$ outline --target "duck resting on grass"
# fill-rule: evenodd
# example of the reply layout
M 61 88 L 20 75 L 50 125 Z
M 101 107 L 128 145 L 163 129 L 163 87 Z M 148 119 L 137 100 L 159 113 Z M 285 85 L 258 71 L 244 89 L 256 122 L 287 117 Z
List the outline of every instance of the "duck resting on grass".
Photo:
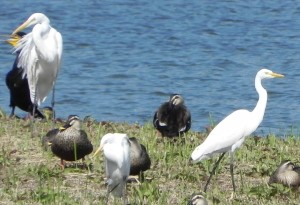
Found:
M 177 94 L 172 94 L 169 99 L 169 101 L 162 104 L 155 113 L 153 119 L 153 124 L 156 129 L 160 132 L 163 137 L 177 137 L 188 131 L 191 127 L 191 116 L 190 112 L 186 106 L 184 104 L 184 100 L 182 96 Z
M 70 115 L 67 122 L 63 127 L 49 131 L 46 136 L 43 140 L 47 142 L 51 145 L 51 150 L 55 155 L 61 159 L 60 165 L 64 170 L 64 161 L 76 161 L 81 159 L 84 160 L 84 157 L 89 154 L 93 151 L 93 146 L 90 141 L 85 131 L 80 129 L 80 121 L 78 115 Z
M 186 205 L 208 205 L 208 202 L 203 195 L 199 194 L 193 194 L 188 202 L 188 204 Z
M 270 177 L 269 182 L 269 184 L 278 183 L 288 187 L 299 187 L 300 185 L 300 167 L 295 165 L 295 164 L 288 160 L 284 160 Z

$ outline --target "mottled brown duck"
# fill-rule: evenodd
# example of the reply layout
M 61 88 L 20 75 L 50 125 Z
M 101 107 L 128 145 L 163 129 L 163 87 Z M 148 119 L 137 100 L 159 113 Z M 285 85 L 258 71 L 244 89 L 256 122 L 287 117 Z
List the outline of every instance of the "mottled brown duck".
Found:
M 278 183 L 288 187 L 299 187 L 300 185 L 300 167 L 295 165 L 295 164 L 288 160 L 284 160 L 270 177 L 269 182 L 269 184 Z
M 73 115 L 75 116 L 69 116 L 69 118 L 67 122 L 63 127 L 59 129 L 58 133 L 53 137 L 51 144 L 51 149 L 53 153 L 61 159 L 61 165 L 63 169 L 64 167 L 64 160 L 67 161 L 74 161 L 82 159 L 93 151 L 93 146 L 88 138 L 88 137 L 85 131 L 80 129 L 80 121 L 78 117 L 79 116 Z M 54 133 L 57 131 L 53 131 Z

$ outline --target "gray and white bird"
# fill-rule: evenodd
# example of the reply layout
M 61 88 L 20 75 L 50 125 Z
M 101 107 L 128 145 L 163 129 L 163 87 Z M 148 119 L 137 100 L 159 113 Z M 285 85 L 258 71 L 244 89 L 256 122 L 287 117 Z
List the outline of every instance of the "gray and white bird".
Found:
M 58 131 L 54 129 L 52 135 L 53 135 L 52 139 L 49 139 L 51 145 L 51 149 L 53 153 L 61 159 L 61 165 L 64 169 L 64 160 L 69 161 L 74 161 L 82 159 L 93 151 L 93 146 L 90 141 L 85 131 L 81 130 L 79 117 L 75 115 L 71 115 L 66 124 L 58 130 Z
M 125 192 L 127 180 L 130 172 L 130 142 L 128 138 L 127 134 L 117 133 L 108 133 L 102 137 L 99 148 L 96 151 L 93 156 L 95 156 L 99 151 L 103 150 L 105 159 L 105 165 L 107 181 L 108 188 L 107 193 L 107 198 L 106 203 L 108 203 L 108 198 L 111 192 L 114 197 L 123 198 L 123 202 L 126 202 Z
M 162 104 L 155 113 L 153 119 L 153 124 L 156 129 L 160 132 L 162 136 L 171 137 L 169 138 L 176 137 L 188 131 L 191 127 L 191 115 L 189 109 L 185 106 L 183 97 L 180 95 L 176 94 L 172 94 L 169 99 L 169 101 Z
M 194 194 L 190 197 L 192 198 L 189 200 L 187 205 L 208 205 L 208 201 L 205 199 L 203 195 L 199 194 Z
M 288 160 L 284 160 L 279 166 L 270 177 L 269 182 L 269 184 L 278 183 L 288 187 L 299 187 L 300 185 L 300 167 L 295 165 L 295 164 Z
M 130 165 L 130 175 L 139 175 L 141 178 L 141 180 L 144 180 L 143 172 L 149 169 L 150 169 L 151 163 L 151 161 L 146 149 L 144 145 L 139 143 L 137 139 L 135 137 L 131 137 L 130 139 L 129 137 L 130 145 L 130 156 L 131 160 Z

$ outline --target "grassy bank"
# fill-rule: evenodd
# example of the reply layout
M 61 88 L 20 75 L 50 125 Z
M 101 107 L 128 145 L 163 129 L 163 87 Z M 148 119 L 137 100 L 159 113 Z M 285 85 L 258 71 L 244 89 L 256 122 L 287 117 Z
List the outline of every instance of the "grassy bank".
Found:
M 59 159 L 43 149 L 41 145 L 41 139 L 51 128 L 51 122 L 35 122 L 39 135 L 33 139 L 30 134 L 30 128 L 27 121 L 16 119 L 12 119 L 2 116 L 0 120 L 0 204 L 103 204 L 106 193 L 106 188 L 104 182 L 104 173 L 103 154 L 93 158 L 87 156 L 86 163 L 91 165 L 91 169 L 84 169 L 80 168 L 81 160 L 78 164 L 70 163 L 64 171 L 59 168 Z M 146 181 L 141 184 L 131 183 L 127 185 L 128 195 L 130 204 L 186 204 L 191 194 L 201 192 L 211 169 L 216 158 L 197 164 L 191 164 L 189 160 L 192 150 L 204 140 L 207 134 L 203 133 L 190 132 L 179 140 L 175 141 L 161 138 L 150 123 L 143 125 L 133 125 L 118 123 L 85 121 L 82 126 L 86 131 L 94 146 L 94 151 L 99 145 L 100 137 L 109 132 L 123 132 L 136 137 L 146 146 L 152 161 L 151 169 L 145 172 Z M 235 165 L 235 175 L 237 191 L 231 200 L 232 189 L 229 168 L 229 156 L 222 162 L 218 174 L 214 176 L 205 196 L 212 204 L 300 204 L 299 191 L 280 186 L 268 186 L 267 182 L 270 175 L 282 160 L 289 159 L 295 162 L 299 161 L 300 151 L 300 143 L 296 136 L 292 136 L 281 139 L 271 136 L 261 138 L 252 136 L 247 139 L 241 149 L 236 152 Z M 56 127 L 61 126 L 58 121 Z M 120 204 L 117 200 L 115 204 Z

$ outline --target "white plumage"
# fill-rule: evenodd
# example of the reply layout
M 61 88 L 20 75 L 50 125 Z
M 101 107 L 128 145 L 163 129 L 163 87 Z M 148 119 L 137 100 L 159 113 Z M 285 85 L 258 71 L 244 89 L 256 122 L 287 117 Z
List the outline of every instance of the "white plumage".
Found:
M 19 60 L 18 66 L 24 68 L 23 76 L 27 75 L 30 92 L 31 102 L 39 106 L 46 98 L 49 93 L 53 88 L 59 71 L 60 70 L 62 53 L 63 46 L 63 42 L 61 34 L 55 29 L 50 26 L 50 21 L 47 16 L 41 13 L 34 13 L 20 26 L 12 33 L 12 35 L 28 27 L 35 25 L 30 33 L 24 36 L 18 43 L 15 49 L 16 51 L 20 51 Z
M 104 135 L 101 140 L 99 149 L 95 152 L 94 157 L 102 148 L 104 153 L 105 158 L 106 176 L 107 176 L 108 192 L 109 193 L 111 192 L 114 196 L 119 197 L 123 197 L 127 179 L 129 175 L 130 169 L 130 143 L 127 134 L 116 133 L 112 134 L 113 133 L 109 133 Z
M 255 86 L 256 90 L 259 95 L 259 99 L 255 108 L 251 112 L 243 109 L 235 111 L 228 116 L 224 119 L 213 129 L 204 142 L 200 145 L 192 152 L 191 157 L 194 162 L 198 162 L 204 159 L 210 158 L 216 153 L 224 153 L 229 151 L 231 156 L 231 171 L 233 187 L 235 189 L 233 177 L 233 153 L 237 148 L 241 146 L 245 139 L 245 137 L 249 135 L 256 130 L 260 123 L 262 122 L 267 102 L 267 92 L 260 83 L 263 79 L 279 77 L 284 77 L 283 75 L 275 73 L 270 70 L 265 69 L 261 69 L 257 74 L 255 78 Z M 205 187 L 204 191 L 206 191 L 207 186 L 211 177 L 211 175 Z M 216 164 L 216 167 L 219 162 L 224 155 L 222 155 Z

